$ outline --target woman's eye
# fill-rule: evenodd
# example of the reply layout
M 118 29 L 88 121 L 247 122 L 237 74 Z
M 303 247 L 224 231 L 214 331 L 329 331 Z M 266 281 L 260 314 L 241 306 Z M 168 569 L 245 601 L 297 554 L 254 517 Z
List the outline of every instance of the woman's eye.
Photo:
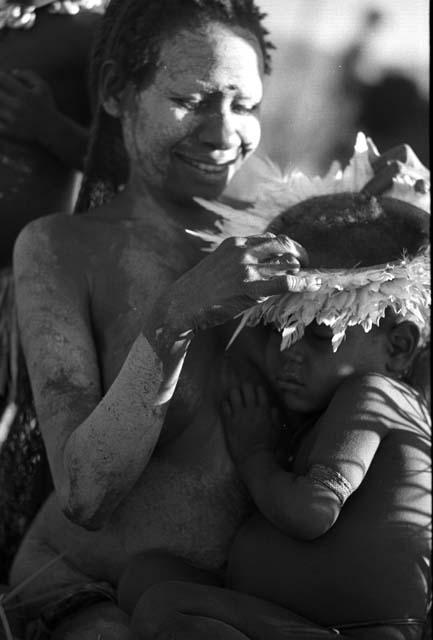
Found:
M 257 110 L 259 105 L 258 104 L 254 105 L 249 105 L 241 104 L 237 103 L 232 106 L 232 108 L 235 113 L 246 114 L 252 113 L 256 111 Z
M 196 110 L 200 105 L 201 104 L 201 100 L 177 97 L 172 100 L 178 105 L 190 111 Z

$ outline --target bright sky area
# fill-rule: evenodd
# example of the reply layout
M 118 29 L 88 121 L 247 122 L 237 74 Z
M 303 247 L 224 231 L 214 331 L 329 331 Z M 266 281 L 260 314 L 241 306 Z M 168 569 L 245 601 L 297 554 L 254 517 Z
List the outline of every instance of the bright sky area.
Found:
M 429 52 L 429 0 L 258 0 L 258 4 L 268 13 L 267 26 L 276 39 L 297 37 L 304 39 L 330 52 L 337 52 L 349 44 L 355 37 L 365 11 L 372 8 L 382 11 L 385 19 L 380 29 L 380 35 L 372 45 L 371 53 L 372 61 L 380 66 L 388 66 L 408 68 L 424 68 L 425 80 L 422 84 L 427 83 Z

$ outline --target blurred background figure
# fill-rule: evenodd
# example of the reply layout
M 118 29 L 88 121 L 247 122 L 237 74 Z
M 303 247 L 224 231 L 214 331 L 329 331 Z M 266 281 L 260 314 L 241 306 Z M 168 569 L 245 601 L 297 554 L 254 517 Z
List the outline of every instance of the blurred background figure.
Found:
M 428 124 L 428 100 L 422 93 L 408 71 L 395 66 L 386 68 L 379 74 L 371 70 L 370 50 L 376 43 L 381 41 L 382 32 L 387 22 L 387 15 L 375 9 L 367 9 L 361 20 L 359 33 L 341 59 L 342 97 L 346 98 L 353 127 L 357 130 L 362 130 L 372 137 L 380 149 L 387 149 L 402 141 L 414 148 L 419 158 L 425 165 L 429 165 Z M 337 157 L 345 164 L 352 153 L 353 132 L 343 140 L 344 132 L 331 157 Z
M 262 107 L 263 121 L 261 153 L 268 156 L 284 170 L 296 167 L 309 173 L 324 173 L 335 158 L 345 164 L 350 157 L 357 131 L 362 130 L 373 138 L 381 152 L 403 142 L 411 145 L 420 160 L 429 167 L 428 145 L 429 21 L 429 4 L 427 0 L 300 0 L 259 0 L 260 7 L 268 14 L 266 22 L 277 48 L 273 55 L 273 74 L 268 78 L 267 98 Z M 251 183 L 246 172 L 259 173 L 266 167 L 253 157 L 231 186 L 233 195 L 237 186 L 241 196 L 247 186 L 251 198 L 257 181 Z
M 93 37 L 103 11 L 102 0 L 0 0 L 0 582 L 5 581 L 9 565 L 18 543 L 47 492 L 46 486 L 51 480 L 45 466 L 39 463 L 45 456 L 30 401 L 31 395 L 18 344 L 11 270 L 13 245 L 21 229 L 34 218 L 61 211 L 71 212 L 78 189 L 87 146 L 91 117 L 87 72 Z
M 91 114 L 87 88 L 87 66 L 92 38 L 102 10 L 101 0 L 0 0 L 0 268 L 10 265 L 14 240 L 23 226 L 32 219 L 58 211 L 71 211 L 86 150 Z

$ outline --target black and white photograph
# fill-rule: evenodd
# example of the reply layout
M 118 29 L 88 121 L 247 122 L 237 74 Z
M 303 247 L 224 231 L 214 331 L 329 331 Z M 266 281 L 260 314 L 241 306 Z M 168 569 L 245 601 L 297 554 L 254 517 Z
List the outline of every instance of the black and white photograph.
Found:
M 0 640 L 333 640 L 432 640 L 431 528 L 432 502 L 430 315 L 429 2 L 417 0 L 0 0 Z

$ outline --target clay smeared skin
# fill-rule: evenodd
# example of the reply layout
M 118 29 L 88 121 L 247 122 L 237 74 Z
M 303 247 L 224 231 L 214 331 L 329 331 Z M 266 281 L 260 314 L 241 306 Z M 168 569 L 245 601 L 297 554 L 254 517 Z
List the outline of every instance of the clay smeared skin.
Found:
M 245 514 L 245 499 L 226 449 L 218 414 L 217 398 L 213 397 L 218 370 L 213 336 L 209 331 L 189 353 L 178 390 L 169 410 L 164 429 L 169 437 L 166 445 L 156 449 L 150 462 L 139 455 L 125 465 L 118 465 L 107 478 L 111 462 L 108 458 L 101 466 L 103 474 L 84 465 L 80 453 L 104 447 L 104 431 L 85 430 L 80 441 L 77 430 L 73 435 L 77 453 L 69 457 L 71 483 L 83 481 L 83 474 L 89 474 L 87 490 L 97 497 L 99 479 L 103 492 L 107 485 L 118 489 L 107 494 L 102 507 L 110 508 L 123 492 L 130 491 L 100 531 L 86 531 L 69 522 L 60 512 L 57 500 L 53 496 L 33 532 L 43 536 L 54 550 L 72 549 L 73 563 L 115 580 L 122 563 L 130 553 L 142 550 L 144 546 L 169 549 L 209 568 L 215 568 L 224 562 L 227 543 Z M 53 263 L 46 235 L 58 234 L 57 241 L 78 248 L 78 256 L 66 256 L 76 261 L 75 280 L 87 284 L 80 295 L 84 313 L 91 313 L 94 340 L 99 349 L 100 371 L 91 347 L 78 347 L 73 338 L 83 322 L 72 310 L 66 317 L 68 336 L 58 330 L 58 319 L 49 303 L 38 323 L 49 342 L 69 351 L 74 366 L 51 367 L 42 340 L 40 350 L 33 350 L 29 366 L 36 398 L 40 403 L 40 420 L 50 454 L 69 430 L 87 418 L 117 376 L 129 351 L 131 370 L 118 385 L 114 399 L 109 404 L 99 403 L 97 419 L 102 422 L 108 419 L 116 421 L 119 435 L 111 454 L 119 460 L 128 455 L 125 438 L 130 426 L 124 420 L 137 421 L 134 452 L 146 434 L 146 414 L 161 430 L 165 410 L 150 406 L 157 387 L 151 382 L 161 376 L 161 365 L 140 330 L 145 333 L 149 314 L 140 301 L 145 300 L 152 304 L 162 289 L 188 267 L 196 250 L 182 264 L 176 250 L 165 257 L 165 266 L 152 250 L 139 252 L 138 245 L 145 246 L 150 229 L 140 221 L 126 224 L 119 220 L 103 227 L 97 216 L 79 218 L 50 218 L 40 223 L 39 247 L 45 249 L 46 261 L 38 266 L 37 280 L 46 284 L 52 277 Z M 95 548 L 109 550 L 108 556 L 95 566 Z M 21 326 L 24 337 L 37 329 L 24 321 Z M 20 300 L 23 318 L 34 300 Z M 48 377 L 38 375 L 43 358 L 48 371 L 54 372 Z M 90 308 L 85 309 L 91 291 L 92 297 Z M 68 442 L 65 453 L 72 452 L 72 444 Z M 83 362 L 82 370 L 77 370 L 76 361 Z M 59 393 L 67 402 L 58 404 Z M 51 524 L 45 532 L 46 517 Z M 181 435 L 171 437 L 172 430 Z M 103 249 L 110 246 L 110 254 Z
M 193 188 L 195 195 L 210 198 L 218 197 L 245 159 L 258 145 L 260 138 L 260 127 L 257 108 L 262 98 L 262 84 L 260 76 L 262 64 L 254 37 L 243 29 L 233 29 L 238 37 L 220 39 L 218 30 L 208 26 L 193 32 L 182 31 L 171 39 L 169 49 L 161 56 L 155 81 L 141 93 L 126 92 L 124 98 L 126 106 L 122 116 L 125 144 L 132 162 L 131 184 L 141 191 L 143 183 L 155 189 L 162 189 L 168 194 L 182 199 Z M 219 163 L 230 162 L 225 174 L 209 183 L 201 178 L 181 159 L 185 157 Z M 248 109 L 237 112 L 230 118 L 223 133 L 219 129 L 220 119 L 235 109 Z M 158 113 L 158 120 L 156 124 L 154 113 Z

